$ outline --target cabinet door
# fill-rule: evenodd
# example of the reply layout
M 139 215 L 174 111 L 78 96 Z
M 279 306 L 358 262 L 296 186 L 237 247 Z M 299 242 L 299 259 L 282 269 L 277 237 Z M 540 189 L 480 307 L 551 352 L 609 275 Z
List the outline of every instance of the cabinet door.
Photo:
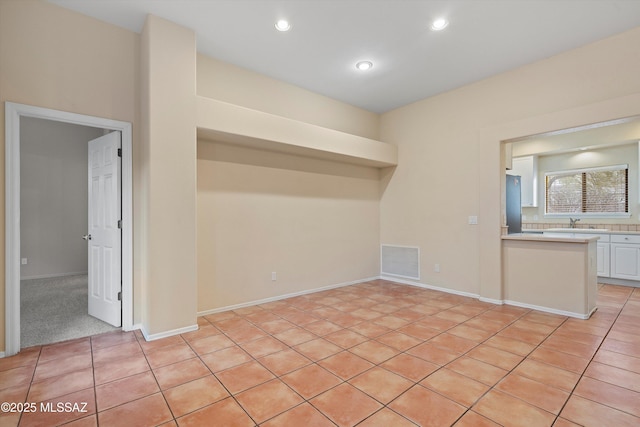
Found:
M 640 280 L 640 245 L 612 243 L 610 245 L 611 255 L 610 276 L 616 278 L 635 280 Z
M 601 277 L 610 277 L 610 243 L 600 243 L 600 241 L 597 245 L 597 275 Z
M 512 170 L 507 174 L 518 175 L 521 177 L 521 203 L 522 207 L 537 207 L 537 156 L 529 156 L 525 157 L 512 158 Z

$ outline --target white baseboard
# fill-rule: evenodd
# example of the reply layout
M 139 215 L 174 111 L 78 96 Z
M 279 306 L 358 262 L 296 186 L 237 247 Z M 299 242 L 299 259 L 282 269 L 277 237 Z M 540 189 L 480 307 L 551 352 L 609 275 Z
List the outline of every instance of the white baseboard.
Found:
M 5 356 L 5 352 L 3 351 L 1 352 L 0 353 L 0 358 L 4 358 Z
M 504 301 L 502 300 L 495 299 L 483 297 L 479 297 L 479 299 L 481 302 L 485 302 L 497 305 L 504 305 Z
M 66 273 L 48 274 L 43 275 L 27 276 L 21 276 L 20 280 L 42 279 L 50 278 L 54 278 L 70 276 L 81 275 L 86 275 L 88 274 L 87 270 L 82 272 L 70 272 Z
M 621 279 L 606 277 L 602 277 L 598 276 L 598 284 L 606 284 L 626 286 L 633 287 L 640 287 L 640 282 L 638 281 L 631 280 Z
M 401 279 L 395 277 L 382 275 L 378 279 L 386 280 L 398 283 L 414 286 L 427 289 L 434 290 L 446 293 L 479 299 L 479 295 L 474 293 L 465 292 L 447 288 L 439 287 L 422 283 Z
M 152 341 L 168 337 L 198 330 L 198 324 L 162 332 L 154 334 L 150 334 L 141 326 L 140 328 L 144 337 L 146 341 Z
M 254 300 L 249 302 L 232 305 L 198 312 L 197 315 L 202 316 L 247 307 L 271 302 L 294 297 L 323 291 L 357 284 L 379 279 L 379 275 L 374 277 L 368 278 L 337 284 L 291 293 L 281 295 L 258 300 Z
M 138 323 L 139 324 L 133 324 L 130 329 L 125 329 L 123 326 L 123 331 L 127 332 L 132 331 L 138 330 L 142 330 L 142 324 Z
M 590 316 L 596 311 L 597 307 L 591 310 L 588 314 L 584 314 L 565 311 L 537 305 L 523 303 L 509 300 L 505 300 L 504 303 L 510 305 L 518 307 L 531 309 L 548 313 L 571 317 L 580 319 L 584 320 L 589 319 Z
M 498 305 L 510 305 L 544 312 L 582 319 L 587 319 L 595 312 L 597 308 L 594 308 L 590 313 L 586 314 L 577 313 L 554 309 L 552 308 L 522 303 L 516 301 L 492 299 L 492 298 L 481 297 L 477 294 L 449 289 L 410 281 L 387 276 L 380 276 L 380 279 L 392 281 L 393 282 L 405 284 L 452 294 L 476 298 L 480 301 Z
M 508 300 L 503 300 L 481 297 L 478 294 L 446 288 L 431 285 L 384 275 L 374 277 L 317 288 L 277 296 L 213 309 L 202 311 L 197 313 L 198 316 L 202 316 L 266 303 L 303 295 L 314 293 L 370 281 L 378 279 L 438 291 L 445 293 L 478 299 L 479 301 L 499 305 L 505 304 L 555 314 L 582 319 L 588 319 L 595 310 L 595 308 L 587 315 L 540 306 Z

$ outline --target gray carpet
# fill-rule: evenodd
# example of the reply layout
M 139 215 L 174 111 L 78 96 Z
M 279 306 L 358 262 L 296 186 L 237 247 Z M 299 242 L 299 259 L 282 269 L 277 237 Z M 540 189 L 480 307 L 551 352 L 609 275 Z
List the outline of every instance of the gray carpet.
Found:
M 87 275 L 78 275 L 53 278 L 21 280 L 21 348 L 68 340 L 121 329 L 112 326 L 93 317 L 88 315 L 88 288 Z

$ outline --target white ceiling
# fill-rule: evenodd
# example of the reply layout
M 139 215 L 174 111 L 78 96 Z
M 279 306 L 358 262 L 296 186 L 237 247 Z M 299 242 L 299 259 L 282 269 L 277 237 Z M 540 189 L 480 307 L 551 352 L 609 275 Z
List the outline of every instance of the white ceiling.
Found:
M 194 30 L 197 35 L 197 48 L 199 52 L 365 109 L 381 113 L 583 45 L 640 26 L 640 0 L 274 0 L 48 0 L 56 4 L 137 32 L 141 32 L 146 14 L 153 14 Z M 445 16 L 451 23 L 443 32 L 430 31 L 431 20 Z M 292 23 L 292 29 L 286 33 L 275 31 L 274 22 L 284 17 Z M 355 63 L 360 60 L 371 60 L 375 66 L 367 72 L 356 71 Z

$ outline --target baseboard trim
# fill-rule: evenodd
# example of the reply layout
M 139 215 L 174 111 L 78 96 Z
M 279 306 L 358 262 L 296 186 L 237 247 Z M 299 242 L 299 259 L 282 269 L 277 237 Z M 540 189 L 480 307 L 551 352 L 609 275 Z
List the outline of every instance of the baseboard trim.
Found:
M 146 330 L 142 325 L 140 328 L 144 337 L 146 341 L 152 341 L 168 337 L 198 330 L 198 324 L 162 332 L 154 334 L 149 334 Z
M 527 304 L 509 300 L 501 300 L 483 297 L 481 297 L 477 294 L 445 288 L 435 286 L 406 280 L 402 280 L 384 275 L 379 278 L 393 282 L 405 284 L 452 294 L 474 298 L 476 298 L 480 301 L 498 305 L 510 305 L 518 307 L 531 309 L 543 312 L 571 317 L 586 320 L 596 311 L 597 307 L 587 314 L 583 314 L 565 311 L 537 305 Z
M 338 288 L 366 282 L 379 279 L 379 276 L 378 276 L 347 282 L 317 288 L 291 293 L 281 295 L 258 300 L 254 300 L 249 302 L 226 306 L 208 310 L 201 311 L 196 314 L 199 316 L 203 316 L 231 310 L 238 309 L 271 302 L 303 295 L 305 295 Z
M 626 286 L 633 287 L 640 287 L 640 282 L 638 281 L 624 279 L 620 279 L 607 277 L 601 277 L 599 275 L 597 280 L 599 284 L 606 284 Z
M 479 295 L 474 293 L 459 291 L 452 289 L 435 286 L 418 282 L 408 280 L 400 279 L 390 276 L 382 275 L 378 279 L 387 280 L 393 282 L 409 285 L 442 292 L 452 294 L 479 299 Z
M 21 276 L 20 280 L 44 279 L 49 278 L 55 278 L 71 276 L 80 275 L 86 275 L 89 273 L 86 271 L 82 272 L 71 272 L 67 273 L 49 274 L 44 275 L 26 276 Z
M 581 319 L 588 319 L 595 312 L 597 308 L 595 308 L 587 315 L 571 312 L 509 300 L 503 300 L 481 297 L 477 294 L 453 289 L 440 287 L 385 275 L 373 277 L 316 288 L 277 296 L 233 305 L 226 306 L 198 312 L 197 315 L 202 316 L 247 307 L 299 296 L 366 282 L 374 280 L 384 280 L 388 281 L 456 295 L 478 299 L 479 301 L 498 305 L 510 305 L 518 307 L 531 309 L 543 312 L 571 317 Z M 143 335 L 147 336 L 143 329 Z
M 130 329 L 125 329 L 123 326 L 123 331 L 130 332 L 128 331 L 142 330 L 142 324 L 140 323 L 136 323 L 138 324 L 133 324 Z
M 481 302 L 485 302 L 497 305 L 504 305 L 504 301 L 502 300 L 495 299 L 483 297 L 479 297 L 479 299 Z
M 5 352 L 3 351 L 1 352 L 0 353 L 0 358 L 4 358 L 5 356 Z
M 530 304 L 528 304 L 510 300 L 505 300 L 504 303 L 510 305 L 518 307 L 531 309 L 548 313 L 576 318 L 583 320 L 589 319 L 592 314 L 597 310 L 597 307 L 593 308 L 587 315 L 583 314 L 561 310 L 551 308 L 547 307 Z

